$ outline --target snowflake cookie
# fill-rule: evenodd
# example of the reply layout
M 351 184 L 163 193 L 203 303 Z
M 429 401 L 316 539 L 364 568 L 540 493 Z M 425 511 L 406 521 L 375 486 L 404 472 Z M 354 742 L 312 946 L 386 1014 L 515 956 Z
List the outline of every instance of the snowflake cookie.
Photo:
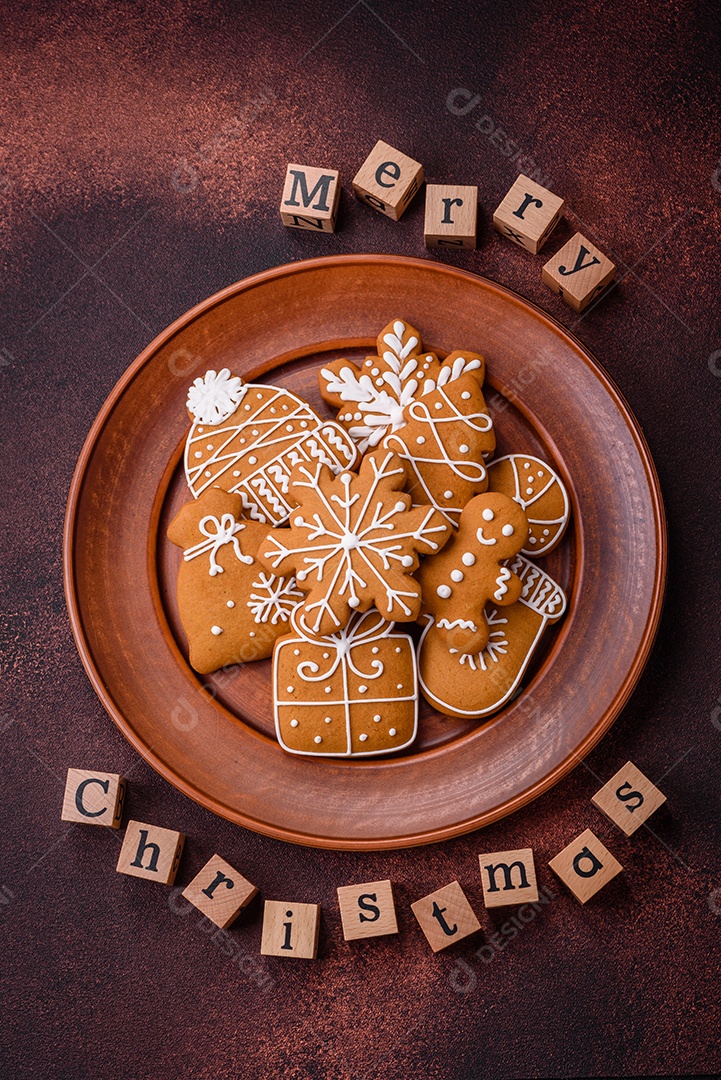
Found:
M 241 519 L 242 497 L 211 487 L 195 501 L 185 505 L 170 524 L 167 535 L 171 542 L 184 549 L 178 575 L 177 592 L 180 618 L 188 639 L 190 664 L 198 673 L 206 674 L 228 665 L 270 657 L 276 640 L 288 631 L 288 618 L 303 597 L 292 576 L 278 577 L 267 573 L 257 559 L 257 553 L 268 532 L 267 525 Z
M 308 594 L 297 617 L 299 626 L 310 636 L 333 634 L 347 626 L 353 612 L 365 612 L 374 604 L 386 621 L 413 622 L 420 612 L 421 592 L 418 582 L 411 576 L 419 564 L 418 556 L 438 553 L 448 539 L 452 528 L 439 512 L 429 505 L 411 508 L 411 496 L 403 492 L 407 475 L 400 459 L 388 451 L 364 458 L 358 475 L 345 470 L 337 478 L 320 462 L 298 465 L 291 477 L 291 495 L 299 507 L 290 514 L 289 529 L 272 529 L 259 552 L 259 559 L 271 573 L 287 575 L 294 571 L 298 587 Z
M 240 496 L 245 515 L 256 521 L 276 526 L 286 520 L 293 504 L 289 496 L 290 471 L 301 462 L 321 462 L 335 472 L 354 466 L 358 453 L 352 439 L 342 426 L 332 421 L 323 421 L 309 405 L 285 389 L 269 385 L 248 383 L 224 369 L 218 372 L 211 370 L 195 380 L 189 390 L 187 404 L 193 423 L 186 442 L 184 461 L 187 481 L 193 495 L 197 498 L 205 491 L 215 486 Z

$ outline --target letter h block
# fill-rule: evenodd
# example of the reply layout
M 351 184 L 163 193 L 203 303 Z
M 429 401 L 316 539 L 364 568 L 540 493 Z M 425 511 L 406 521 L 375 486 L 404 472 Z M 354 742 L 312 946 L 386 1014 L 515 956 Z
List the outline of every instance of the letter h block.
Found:
M 544 266 L 542 272 L 542 281 L 569 306 L 577 312 L 582 312 L 608 286 L 615 274 L 615 265 L 598 249 L 583 237 L 581 233 L 576 233 Z
M 379 140 L 353 179 L 353 189 L 357 197 L 393 220 L 398 221 L 423 183 L 424 177 L 423 165 L 380 140 Z
M 549 866 L 571 891 L 580 903 L 584 904 L 619 873 L 624 869 L 591 830 L 586 830 L 549 862 Z
M 457 880 L 412 904 L 411 908 L 424 933 L 433 952 L 438 952 L 476 932 L 481 926 Z
M 512 850 L 479 855 L 479 859 L 485 907 L 490 908 L 534 902 L 538 901 L 538 893 L 533 853 L 531 849 Z
M 524 175 L 520 175 L 493 214 L 493 223 L 495 230 L 505 237 L 534 254 L 538 253 L 546 242 L 559 220 L 564 200 Z
M 107 826 L 115 829 L 120 828 L 126 792 L 126 781 L 121 775 L 69 768 L 68 772 L 61 816 L 61 820 L 78 823 Z
M 173 885 L 184 845 L 184 835 L 176 831 L 132 820 L 128 824 L 117 866 L 117 872 L 158 882 Z
M 339 171 L 327 169 L 326 170 L 295 164 L 288 164 L 280 209 L 281 219 L 287 227 L 303 229 L 310 231 L 334 232 L 340 195 Z

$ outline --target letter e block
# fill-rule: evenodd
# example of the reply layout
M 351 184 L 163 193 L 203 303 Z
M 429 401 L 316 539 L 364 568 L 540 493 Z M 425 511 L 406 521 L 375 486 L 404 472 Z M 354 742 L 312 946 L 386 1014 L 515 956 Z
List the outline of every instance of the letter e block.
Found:
M 490 908 L 534 902 L 538 900 L 538 893 L 533 853 L 531 849 L 520 849 L 479 855 L 479 859 L 485 907 Z
M 285 226 L 313 231 L 334 232 L 340 195 L 339 173 L 335 170 L 326 170 L 294 164 L 288 164 L 280 209 L 281 218 Z
M 667 800 L 662 793 L 630 760 L 594 795 L 591 801 L 600 810 L 629 837 Z
M 476 248 L 478 193 L 477 186 L 428 185 L 426 187 L 424 238 L 426 247 L 447 247 Z
M 398 931 L 390 879 L 363 884 L 339 887 L 337 891 L 345 941 L 394 934 Z
M 550 867 L 583 905 L 617 875 L 623 868 L 590 829 L 586 830 L 548 863 Z
M 615 275 L 615 265 L 598 249 L 583 237 L 579 232 L 543 266 L 542 277 L 545 284 L 575 311 L 581 312 L 606 288 Z
M 173 884 L 175 879 L 185 839 L 184 835 L 176 831 L 131 820 L 128 824 L 116 870 L 121 873 L 154 881 L 164 884 Z
M 321 905 L 265 900 L 261 947 L 261 955 L 308 959 L 316 959 L 320 922 Z
M 549 237 L 560 219 L 564 200 L 525 176 L 520 175 L 495 211 L 493 217 L 494 228 L 503 236 L 534 254 L 538 253 Z
M 437 952 L 467 937 L 480 929 L 480 925 L 458 881 L 454 881 L 441 889 L 415 902 L 411 908 L 433 951 Z
M 379 140 L 353 180 L 353 190 L 358 198 L 392 219 L 398 221 L 423 183 L 424 173 L 422 165 L 384 142 Z
M 239 914 L 258 893 L 258 889 L 218 855 L 214 855 L 185 889 L 182 895 L 220 928 L 225 929 L 232 924 Z
M 121 823 L 127 785 L 125 780 L 121 775 L 70 768 L 68 772 L 61 816 L 63 821 L 106 826 L 117 830 Z

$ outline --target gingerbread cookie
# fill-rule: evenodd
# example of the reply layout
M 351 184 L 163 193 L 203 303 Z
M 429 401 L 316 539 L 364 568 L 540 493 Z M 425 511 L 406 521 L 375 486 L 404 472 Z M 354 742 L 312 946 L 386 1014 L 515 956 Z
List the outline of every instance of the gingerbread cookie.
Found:
M 434 616 L 436 632 L 449 648 L 454 648 L 463 653 L 478 653 L 487 645 L 489 633 L 482 611 L 488 601 L 503 606 L 514 604 L 521 592 L 521 580 L 505 565 L 505 560 L 517 554 L 525 544 L 528 536 L 528 526 L 524 512 L 515 501 L 502 494 L 487 492 L 473 498 L 461 512 L 458 531 L 451 538 L 441 554 L 425 561 L 418 575 L 423 595 L 423 611 Z
M 355 444 L 343 427 L 333 421 L 322 421 L 310 406 L 285 389 L 269 385 L 246 383 L 223 368 L 219 373 L 211 370 L 192 384 L 188 394 L 188 407 L 193 423 L 185 447 L 185 469 L 189 488 L 196 498 L 213 485 L 240 495 L 245 515 L 257 521 L 277 525 L 286 520 L 293 504 L 288 497 L 290 472 L 298 463 L 320 461 L 335 472 L 354 466 L 357 458 Z
M 489 490 L 500 492 L 514 499 L 526 512 L 530 530 L 527 544 L 522 550 L 523 554 L 535 557 L 546 555 L 558 545 L 566 530 L 570 515 L 570 505 L 565 486 L 555 471 L 547 464 L 532 455 L 515 454 L 495 459 L 489 467 Z
M 487 716 L 497 711 L 514 696 L 546 626 L 559 620 L 566 610 L 566 598 L 562 589 L 543 571 L 518 554 L 510 564 L 512 571 L 519 577 L 522 586 L 519 601 L 506 609 L 489 604 L 485 616 L 488 625 L 489 637 L 485 649 L 474 655 L 448 649 L 446 641 L 440 636 L 430 617 L 419 646 L 419 678 L 424 696 L 442 713 L 463 718 Z
M 399 458 L 386 451 L 364 458 L 358 475 L 345 470 L 337 478 L 320 462 L 298 466 L 291 475 L 290 491 L 299 507 L 290 514 L 289 529 L 273 529 L 260 549 L 259 558 L 270 572 L 286 576 L 294 571 L 298 587 L 308 594 L 298 616 L 298 624 L 309 636 L 332 634 L 346 626 L 353 612 L 366 612 L 374 603 L 386 621 L 414 621 L 420 612 L 421 588 L 412 575 L 419 565 L 419 555 L 439 552 L 452 530 L 439 512 L 428 505 L 411 508 L 411 496 L 403 492 L 407 474 Z
M 274 650 L 273 671 L 276 733 L 281 746 L 290 753 L 327 757 L 370 756 L 401 750 L 412 743 L 416 735 L 418 705 L 416 659 L 412 640 L 405 634 L 393 632 L 393 624 L 384 621 L 377 611 L 371 610 L 363 614 L 354 614 L 345 628 L 336 634 L 311 640 L 304 634 L 295 613 L 291 619 L 294 632 L 279 639 Z
M 241 496 L 211 487 L 198 498 L 181 509 L 168 529 L 168 538 L 184 550 L 178 576 L 177 590 L 180 618 L 188 639 L 190 664 L 199 673 L 206 674 L 230 664 L 252 661 L 270 656 L 276 639 L 287 632 L 289 615 L 303 597 L 292 577 L 277 577 L 267 573 L 255 557 L 268 532 L 267 525 L 241 519 Z

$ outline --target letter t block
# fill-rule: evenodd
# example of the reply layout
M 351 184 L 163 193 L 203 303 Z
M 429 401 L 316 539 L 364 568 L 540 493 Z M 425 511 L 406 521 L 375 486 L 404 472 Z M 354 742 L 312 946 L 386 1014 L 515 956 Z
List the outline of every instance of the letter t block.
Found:
M 423 165 L 384 142 L 379 140 L 353 180 L 353 190 L 358 198 L 392 219 L 398 221 L 423 183 L 424 175 Z
M 481 926 L 457 880 L 412 904 L 411 908 L 433 951 L 438 952 L 476 932 Z
M 304 229 L 310 231 L 334 232 L 340 195 L 339 174 L 337 170 L 321 169 L 295 164 L 288 164 L 280 209 L 281 219 L 287 227 Z

